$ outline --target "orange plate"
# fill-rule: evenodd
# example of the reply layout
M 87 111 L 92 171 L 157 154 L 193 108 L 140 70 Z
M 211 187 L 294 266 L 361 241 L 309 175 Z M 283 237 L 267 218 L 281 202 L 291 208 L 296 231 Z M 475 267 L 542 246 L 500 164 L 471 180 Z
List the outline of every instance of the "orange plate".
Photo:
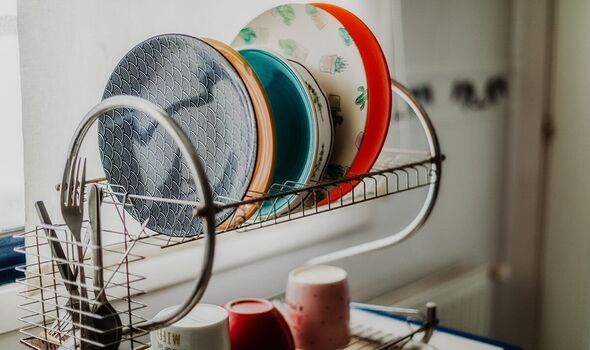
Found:
M 346 177 L 351 177 L 364 174 L 371 170 L 381 151 L 387 136 L 390 120 L 392 105 L 391 77 L 385 56 L 377 39 L 365 23 L 354 14 L 338 6 L 321 3 L 312 3 L 312 5 L 327 11 L 342 23 L 353 39 L 361 54 L 367 76 L 368 90 L 369 94 L 368 101 L 367 121 L 363 138 L 359 151 Z M 351 181 L 350 184 L 344 184 L 330 193 L 330 202 L 336 201 L 352 190 L 359 181 Z M 326 200 L 319 205 L 328 204 Z
M 272 179 L 274 171 L 276 156 L 276 140 L 274 122 L 270 105 L 267 99 L 265 90 L 254 72 L 248 63 L 239 53 L 229 46 L 216 40 L 207 38 L 199 38 L 213 47 L 223 55 L 234 67 L 245 84 L 251 99 L 256 117 L 258 137 L 258 144 L 257 157 L 253 177 L 245 196 L 244 200 L 262 197 L 267 194 L 272 184 Z M 235 212 L 235 213 L 217 227 L 217 230 L 222 232 L 236 228 L 253 216 L 260 206 L 260 203 L 241 205 Z

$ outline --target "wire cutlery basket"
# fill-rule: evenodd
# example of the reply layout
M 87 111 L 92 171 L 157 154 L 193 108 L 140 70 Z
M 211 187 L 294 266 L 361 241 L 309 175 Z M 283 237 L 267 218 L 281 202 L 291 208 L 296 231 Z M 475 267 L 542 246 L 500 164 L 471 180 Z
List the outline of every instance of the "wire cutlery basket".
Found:
M 393 149 L 384 156 L 380 157 L 370 173 L 309 185 L 287 184 L 275 185 L 269 193 L 250 193 L 246 199 L 219 198 L 214 202 L 203 166 L 189 140 L 174 120 L 158 107 L 137 97 L 117 96 L 105 100 L 92 109 L 81 122 L 70 145 L 63 179 L 58 189 L 61 193 L 61 204 L 77 196 L 84 206 L 84 195 L 93 185 L 101 189 L 103 206 L 112 216 L 111 225 L 99 231 L 104 244 L 98 245 L 89 238 L 94 230 L 86 217 L 80 224 L 80 237 L 75 236 L 70 225 L 47 222 L 24 234 L 25 246 L 17 250 L 27 256 L 27 264 L 19 268 L 26 276 L 17 282 L 23 285 L 21 309 L 25 311 L 22 343 L 34 349 L 149 349 L 149 332 L 168 326 L 185 316 L 200 300 L 211 277 L 216 234 L 232 231 L 246 232 L 324 213 L 387 196 L 424 188 L 426 193 L 424 202 L 415 218 L 404 228 L 388 237 L 313 259 L 310 263 L 323 263 L 397 244 L 417 231 L 427 219 L 434 206 L 439 190 L 443 159 L 435 131 L 424 109 L 402 85 L 392 80 L 392 88 L 414 111 L 426 136 L 428 147 L 424 150 Z M 80 170 L 78 156 L 81 144 L 91 125 L 103 114 L 116 108 L 128 108 L 141 111 L 163 125 L 179 146 L 183 157 L 187 162 L 199 196 L 199 201 L 184 201 L 135 195 L 104 181 L 75 181 Z M 143 300 L 146 293 L 146 278 L 142 273 L 139 262 L 151 256 L 153 251 L 188 243 L 203 239 L 204 252 L 199 274 L 189 295 L 176 312 L 165 319 L 152 319 L 154 314 Z M 134 210 L 136 201 L 172 203 L 183 212 L 189 211 L 203 223 L 201 232 L 196 235 L 167 236 L 147 229 L 147 222 L 139 223 L 129 214 Z M 98 315 L 94 312 L 101 303 L 97 301 L 103 294 L 114 307 L 113 313 L 120 319 L 119 336 L 115 341 L 104 342 L 88 335 L 112 332 L 95 328 L 96 323 L 114 315 Z M 259 215 L 246 219 L 240 217 L 241 208 L 264 205 L 272 207 L 292 196 L 297 197 L 298 207 L 289 208 L 280 215 Z M 354 189 L 334 202 L 325 204 L 321 201 L 335 190 L 347 186 Z M 215 214 L 228 209 L 236 209 L 228 221 L 230 225 L 216 226 Z M 100 264 L 86 254 L 98 249 L 105 255 Z M 104 277 L 103 288 L 96 288 L 95 277 L 97 271 Z M 58 258 L 52 250 L 58 245 L 63 248 L 64 257 Z M 73 270 L 68 278 L 64 278 L 65 265 Z M 80 188 L 78 192 L 72 190 L 73 183 Z
M 71 282 L 63 279 L 58 272 L 58 265 L 66 263 L 89 272 L 99 268 L 87 257 L 83 258 L 83 263 L 78 263 L 77 250 L 78 245 L 85 252 L 94 248 L 89 242 L 78 244 L 65 225 L 40 225 L 34 230 L 23 235 L 27 244 L 18 250 L 27 255 L 27 264 L 18 269 L 25 273 L 25 277 L 16 281 L 25 287 L 19 295 L 26 301 L 19 307 L 28 313 L 20 319 L 27 325 L 20 330 L 26 337 L 21 340 L 24 344 L 37 349 L 79 349 L 84 338 L 80 329 L 93 330 L 90 323 L 81 321 L 85 315 L 87 320 L 97 316 L 73 307 L 71 300 L 72 296 L 64 285 Z M 124 328 L 131 330 L 121 338 L 121 349 L 148 349 L 147 332 L 133 327 L 147 320 L 141 313 L 147 306 L 138 299 L 144 294 L 140 283 L 146 278 L 133 270 L 133 264 L 145 258 L 136 252 L 141 250 L 136 245 L 146 244 L 141 238 L 147 235 L 145 230 L 132 234 L 123 230 L 119 231 L 109 230 L 104 236 L 119 236 L 118 242 L 103 246 L 103 251 L 108 258 L 102 269 L 106 277 L 104 291 L 94 288 L 92 278 L 87 276 L 84 282 L 77 280 L 77 290 L 86 289 L 90 296 L 77 298 L 76 303 L 85 302 L 91 306 L 95 305 L 95 298 L 98 293 L 104 293 L 108 300 L 115 305 L 115 311 L 121 320 L 120 331 Z M 50 239 L 62 245 L 66 253 L 67 261 L 61 261 L 48 254 Z M 112 344 L 87 343 L 94 348 L 107 348 Z M 53 230 L 56 234 L 55 238 L 48 238 L 44 231 Z M 87 222 L 83 230 L 87 231 Z

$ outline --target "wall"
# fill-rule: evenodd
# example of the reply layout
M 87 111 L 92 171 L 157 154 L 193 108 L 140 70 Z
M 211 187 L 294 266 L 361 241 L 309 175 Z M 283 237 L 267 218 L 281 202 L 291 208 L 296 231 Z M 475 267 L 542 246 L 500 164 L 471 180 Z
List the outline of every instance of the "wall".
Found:
M 546 133 L 543 132 L 548 113 L 549 89 L 550 78 L 548 73 L 551 59 L 552 0 L 522 0 L 513 2 L 511 53 L 512 61 L 510 115 L 506 130 L 507 138 L 505 177 L 503 188 L 505 195 L 503 209 L 503 227 L 498 249 L 499 256 L 505 268 L 501 269 L 503 275 L 510 278 L 504 278 L 497 288 L 494 326 L 496 335 L 506 341 L 520 345 L 523 349 L 537 349 L 538 338 L 539 302 L 543 204 L 544 168 L 546 152 Z
M 354 299 L 360 300 L 369 298 L 452 264 L 472 265 L 493 260 L 500 226 L 501 174 L 506 104 L 501 103 L 483 111 L 468 110 L 449 101 L 453 80 L 471 78 L 480 94 L 489 76 L 508 73 L 508 48 L 510 1 L 484 0 L 407 0 L 395 7 L 388 1 L 333 1 L 348 7 L 359 14 L 375 31 L 391 61 L 393 56 L 394 39 L 403 42 L 407 82 L 413 84 L 431 83 L 435 88 L 437 99 L 429 108 L 448 159 L 445 163 L 442 189 L 438 205 L 431 219 L 420 233 L 400 246 L 341 262 L 350 272 Z M 208 2 L 187 0 L 174 1 L 174 6 L 162 1 L 53 1 L 31 0 L 19 3 L 19 20 L 23 90 L 23 126 L 25 133 L 26 196 L 28 227 L 35 225 L 36 219 L 31 205 L 35 200 L 45 199 L 53 217 L 58 217 L 57 194 L 52 188 L 60 179 L 68 139 L 81 116 L 98 101 L 106 80 L 117 61 L 134 44 L 157 33 L 176 32 L 213 37 L 229 41 L 242 24 L 259 12 L 281 1 L 252 1 L 236 10 L 234 1 L 221 0 Z M 282 290 L 288 270 L 317 255 L 390 233 L 404 224 L 423 193 L 417 192 L 381 200 L 361 208 L 352 208 L 329 221 L 342 223 L 330 228 L 321 218 L 289 227 L 271 229 L 260 235 L 312 234 L 326 228 L 337 231 L 347 227 L 347 234 L 327 237 L 316 243 L 216 274 L 205 297 L 209 302 L 221 302 L 240 295 L 269 296 Z M 155 310 L 176 301 L 189 284 L 185 283 L 152 294 L 149 298 Z M 394 36 L 390 30 L 393 19 L 402 21 L 403 35 Z M 243 251 L 256 250 L 242 237 Z M 222 239 L 219 252 L 220 258 L 226 253 Z M 401 7 L 403 14 L 391 12 Z M 91 172 L 100 173 L 96 167 Z
M 587 102 L 590 89 L 590 42 L 586 39 L 590 29 L 590 3 L 584 0 L 564 1 L 556 1 L 554 35 L 555 40 L 552 76 L 551 113 L 555 128 L 555 136 L 550 146 L 545 217 L 543 266 L 544 278 L 542 289 L 542 315 L 539 336 L 539 348 L 544 350 L 561 349 L 584 350 L 590 347 L 590 217 L 588 213 L 588 201 L 590 190 L 588 183 L 590 139 L 587 134 L 590 129 L 590 108 Z

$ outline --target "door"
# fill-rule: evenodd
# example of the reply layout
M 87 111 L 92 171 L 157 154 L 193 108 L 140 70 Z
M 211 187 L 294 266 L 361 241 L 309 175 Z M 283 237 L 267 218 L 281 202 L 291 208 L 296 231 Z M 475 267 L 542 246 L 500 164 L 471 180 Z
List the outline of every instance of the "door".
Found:
M 590 106 L 588 102 L 590 93 L 590 2 L 586 0 L 557 0 L 555 9 L 554 56 L 552 90 L 552 116 L 555 128 L 555 136 L 550 146 L 546 202 L 543 264 L 544 276 L 542 298 L 542 319 L 539 333 L 540 349 L 565 349 L 580 350 L 589 348 L 590 321 L 589 309 L 590 295 L 590 184 L 587 177 L 590 172 Z

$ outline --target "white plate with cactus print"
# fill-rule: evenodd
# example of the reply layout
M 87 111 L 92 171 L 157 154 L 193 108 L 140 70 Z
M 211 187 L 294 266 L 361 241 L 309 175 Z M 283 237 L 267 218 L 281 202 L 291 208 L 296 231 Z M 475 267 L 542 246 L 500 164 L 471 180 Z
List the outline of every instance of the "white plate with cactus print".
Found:
M 328 12 L 314 5 L 298 4 L 289 4 L 276 7 L 261 14 L 246 25 L 232 42 L 232 46 L 241 48 L 254 45 L 278 52 L 290 60 L 298 62 L 305 66 L 316 79 L 328 98 L 334 126 L 334 143 L 332 153 L 323 179 L 339 179 L 344 177 L 356 159 L 363 137 L 367 120 L 367 77 L 361 53 L 342 23 Z

